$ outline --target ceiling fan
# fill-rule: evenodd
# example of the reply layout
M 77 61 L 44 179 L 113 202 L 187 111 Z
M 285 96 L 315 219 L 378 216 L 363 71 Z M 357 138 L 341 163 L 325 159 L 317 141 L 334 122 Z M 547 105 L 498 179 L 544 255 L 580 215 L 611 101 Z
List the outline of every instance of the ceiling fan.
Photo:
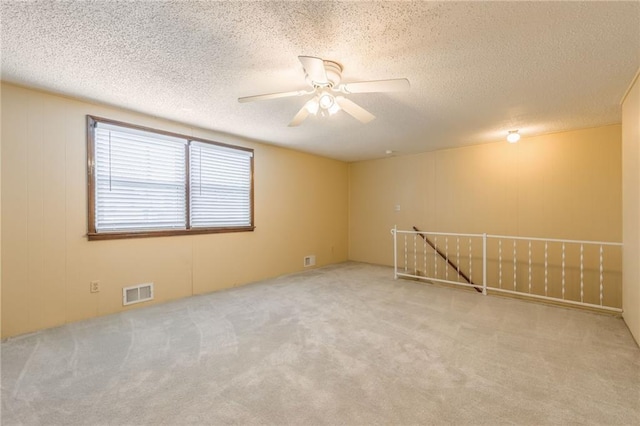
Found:
M 375 116 L 352 101 L 343 96 L 344 94 L 401 91 L 409 89 L 410 84 L 407 78 L 347 83 L 341 83 L 341 75 L 343 68 L 338 62 L 309 56 L 298 56 L 306 75 L 306 81 L 312 89 L 259 95 L 237 98 L 240 103 L 298 96 L 313 95 L 298 112 L 289 124 L 290 128 L 297 126 L 310 115 L 320 115 L 325 116 L 332 115 L 339 111 L 343 110 L 361 122 L 366 124 L 375 118 Z

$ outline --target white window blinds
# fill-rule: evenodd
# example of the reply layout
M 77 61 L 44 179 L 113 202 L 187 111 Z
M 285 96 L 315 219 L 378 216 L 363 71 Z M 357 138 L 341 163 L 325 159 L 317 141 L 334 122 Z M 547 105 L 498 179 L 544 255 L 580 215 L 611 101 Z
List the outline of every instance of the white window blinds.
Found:
M 90 240 L 143 237 L 159 235 L 179 235 L 208 233 L 253 231 L 253 150 L 218 143 L 173 133 L 164 132 L 87 115 L 88 131 L 88 149 L 89 205 L 88 236 Z
M 95 131 L 95 232 L 134 231 L 186 229 L 185 147 L 188 141 L 172 137 L 98 122 Z
M 236 227 L 251 226 L 252 217 L 251 212 L 251 195 L 252 175 L 251 164 L 252 152 L 192 141 L 190 145 L 190 223 L 193 228 L 222 227 Z

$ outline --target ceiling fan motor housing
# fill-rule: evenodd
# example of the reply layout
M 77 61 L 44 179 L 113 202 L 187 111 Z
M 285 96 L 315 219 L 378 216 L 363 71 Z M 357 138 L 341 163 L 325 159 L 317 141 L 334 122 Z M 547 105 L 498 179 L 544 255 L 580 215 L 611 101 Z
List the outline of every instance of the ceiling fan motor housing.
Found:
M 337 87 L 341 81 L 341 75 L 343 68 L 340 64 L 334 61 L 327 60 L 323 60 L 327 81 L 315 81 L 310 79 L 307 74 L 307 78 L 312 86 L 317 88 L 320 87 Z

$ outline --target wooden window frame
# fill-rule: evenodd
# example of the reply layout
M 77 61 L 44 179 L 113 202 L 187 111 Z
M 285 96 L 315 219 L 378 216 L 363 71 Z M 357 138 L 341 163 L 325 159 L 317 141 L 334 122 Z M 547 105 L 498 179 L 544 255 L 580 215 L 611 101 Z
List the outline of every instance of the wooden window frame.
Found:
M 87 236 L 89 241 L 120 239 L 158 237 L 205 234 L 245 232 L 251 232 L 255 230 L 254 213 L 254 150 L 249 148 L 237 146 L 155 129 L 91 115 L 87 115 L 87 177 L 88 199 L 88 229 Z M 95 166 L 95 134 L 94 129 L 97 123 L 102 123 L 173 137 L 184 139 L 188 141 L 195 141 L 251 153 L 250 168 L 250 226 L 191 228 L 190 220 L 190 181 L 189 158 L 189 143 L 185 145 L 186 152 L 185 161 L 186 172 L 185 177 L 186 229 L 173 230 L 155 230 L 100 232 L 96 231 L 95 215 L 96 211 L 95 187 L 96 183 Z

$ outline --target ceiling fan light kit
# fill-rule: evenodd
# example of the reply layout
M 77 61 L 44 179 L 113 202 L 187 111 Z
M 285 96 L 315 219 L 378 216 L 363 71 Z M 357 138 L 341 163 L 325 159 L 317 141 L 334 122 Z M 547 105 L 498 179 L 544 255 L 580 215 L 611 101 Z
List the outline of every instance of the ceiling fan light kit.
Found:
M 375 116 L 349 99 L 346 98 L 341 94 L 385 92 L 408 90 L 410 86 L 408 78 L 347 83 L 341 83 L 342 65 L 334 61 L 308 56 L 298 56 L 303 67 L 306 81 L 313 88 L 310 90 L 303 90 L 242 97 L 237 100 L 241 103 L 297 96 L 314 95 L 311 99 L 306 102 L 289 124 L 290 127 L 298 126 L 310 115 L 330 116 L 342 110 L 363 123 L 367 123 L 373 120 Z

